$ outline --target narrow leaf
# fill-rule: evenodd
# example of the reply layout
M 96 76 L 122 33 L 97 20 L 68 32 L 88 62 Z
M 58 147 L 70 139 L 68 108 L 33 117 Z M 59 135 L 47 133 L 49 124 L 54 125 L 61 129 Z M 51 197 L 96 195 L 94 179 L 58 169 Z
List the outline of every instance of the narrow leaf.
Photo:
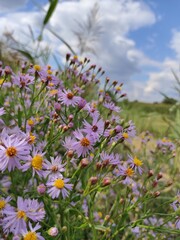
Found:
M 55 10 L 56 7 L 58 3 L 58 0 L 52 0 L 50 3 L 50 5 L 46 15 L 44 19 L 43 23 L 45 26 L 48 22 L 50 18 Z

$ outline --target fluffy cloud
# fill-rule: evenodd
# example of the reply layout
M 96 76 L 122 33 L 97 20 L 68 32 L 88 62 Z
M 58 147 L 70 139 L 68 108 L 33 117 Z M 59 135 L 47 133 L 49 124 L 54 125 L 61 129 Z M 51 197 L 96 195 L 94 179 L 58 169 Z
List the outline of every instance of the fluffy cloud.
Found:
M 78 53 L 78 42 L 73 31 L 78 29 L 77 21 L 80 23 L 86 22 L 89 10 L 93 8 L 95 2 L 98 2 L 99 8 L 99 15 L 102 34 L 98 36 L 98 40 L 95 44 L 93 41 L 93 47 L 95 48 L 97 55 L 88 54 L 97 64 L 102 66 L 106 71 L 107 75 L 113 79 L 125 83 L 129 98 L 133 99 L 138 98 L 147 100 L 146 94 L 149 94 L 149 100 L 153 87 L 157 87 L 155 83 L 155 75 L 149 73 L 149 79 L 147 83 L 134 81 L 132 76 L 142 73 L 145 66 L 162 67 L 161 64 L 145 56 L 143 52 L 137 49 L 136 44 L 133 40 L 129 38 L 129 33 L 138 29 L 144 27 L 154 24 L 157 20 L 155 15 L 151 9 L 143 1 L 125 0 L 102 0 L 96 1 L 82 0 L 80 1 L 64 1 L 58 4 L 56 10 L 51 19 L 48 27 L 52 29 L 67 41 L 73 48 Z M 0 18 L 0 33 L 2 34 L 5 28 L 9 31 L 14 31 L 15 38 L 23 42 L 28 43 L 26 35 L 29 31 L 27 26 L 30 24 L 36 34 L 38 31 L 42 22 L 44 13 L 40 14 L 34 11 L 26 12 L 22 12 L 7 14 Z M 54 50 L 58 52 L 63 56 L 64 54 L 70 50 L 48 31 L 46 29 L 44 37 L 43 45 L 48 44 Z M 16 3 L 20 5 L 25 1 L 19 0 Z M 15 4 L 13 0 L 11 5 L 15 7 Z M 146 88 L 143 94 L 142 93 L 144 87 Z M 91 40 L 88 44 L 92 46 Z M 7 5 L 4 4 L 4 10 Z M 44 7 L 47 9 L 48 5 Z

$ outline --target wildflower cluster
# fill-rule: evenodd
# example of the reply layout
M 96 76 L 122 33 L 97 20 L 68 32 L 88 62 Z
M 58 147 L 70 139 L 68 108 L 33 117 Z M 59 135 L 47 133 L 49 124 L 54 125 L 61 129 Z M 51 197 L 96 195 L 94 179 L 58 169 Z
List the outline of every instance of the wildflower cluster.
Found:
M 76 56 L 72 57 L 67 53 L 65 70 L 60 72 L 55 71 L 51 66 L 42 66 L 23 63 L 19 68 L 17 73 L 9 67 L 0 64 L 0 169 L 0 236 L 4 239 L 22 239 L 26 240 L 35 239 L 82 239 L 119 239 L 124 236 L 135 240 L 137 234 L 141 237 L 149 231 L 149 236 L 164 236 L 165 228 L 167 233 L 172 236 L 180 232 L 174 228 L 180 228 L 179 219 L 175 213 L 170 217 L 167 212 L 168 223 L 161 217 L 162 209 L 159 217 L 153 210 L 149 212 L 149 207 L 153 208 L 158 203 L 157 198 L 164 189 L 169 186 L 160 181 L 163 176 L 161 172 L 153 172 L 150 167 L 151 161 L 147 164 L 147 160 L 137 152 L 131 151 L 133 139 L 136 135 L 136 129 L 132 121 L 126 121 L 120 117 L 120 99 L 126 95 L 122 89 L 123 85 L 115 81 L 111 83 L 107 77 L 102 88 L 102 82 L 99 89 L 100 80 L 104 73 L 102 69 L 90 64 L 90 60 L 86 58 L 80 61 Z M 157 143 L 157 149 L 171 151 L 175 148 L 166 141 Z M 171 213 L 175 210 L 177 204 L 170 200 L 167 204 Z M 158 224 L 146 223 L 150 218 L 155 218 Z M 162 223 L 158 222 L 162 219 Z

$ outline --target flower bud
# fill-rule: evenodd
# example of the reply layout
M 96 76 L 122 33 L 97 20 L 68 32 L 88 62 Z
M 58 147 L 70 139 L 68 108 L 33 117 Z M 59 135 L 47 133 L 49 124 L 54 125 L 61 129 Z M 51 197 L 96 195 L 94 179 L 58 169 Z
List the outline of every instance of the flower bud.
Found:
M 95 185 L 97 183 L 98 179 L 97 177 L 91 177 L 89 180 L 89 181 L 91 185 Z
M 70 158 L 72 158 L 74 154 L 74 151 L 73 150 L 69 150 L 67 153 L 67 156 Z
M 107 128 L 109 126 L 110 122 L 111 121 L 107 120 L 105 122 L 105 128 Z
M 102 163 L 101 162 L 97 162 L 96 165 L 97 170 L 101 169 L 102 167 Z
M 87 158 L 83 158 L 80 163 L 82 169 L 83 168 L 84 168 L 89 165 L 89 162 Z
M 157 176 L 157 180 L 161 179 L 163 176 L 163 175 L 160 171 Z
M 61 231 L 65 233 L 66 231 L 67 233 L 67 226 L 63 226 L 61 230 Z
M 37 186 L 37 192 L 42 195 L 46 192 L 46 186 L 43 184 L 39 184 L 41 185 Z
M 156 180 L 154 180 L 152 184 L 152 185 L 154 188 L 158 185 L 158 181 Z
M 149 170 L 148 173 L 148 178 L 152 177 L 154 175 L 154 171 L 153 170 Z
M 65 132 L 70 128 L 68 126 L 64 126 L 63 129 L 64 133 Z
M 103 180 L 103 186 L 107 186 L 111 184 L 111 179 L 109 177 L 105 177 Z
M 104 220 L 107 221 L 111 220 L 110 219 L 110 215 L 106 215 Z
M 73 120 L 73 115 L 71 115 L 73 114 L 69 115 L 68 119 L 69 121 L 69 122 Z
M 48 235 L 53 236 L 57 236 L 58 234 L 58 229 L 55 227 L 51 227 L 48 231 Z
M 160 194 L 160 192 L 158 191 L 154 192 L 153 194 L 155 198 L 159 196 Z

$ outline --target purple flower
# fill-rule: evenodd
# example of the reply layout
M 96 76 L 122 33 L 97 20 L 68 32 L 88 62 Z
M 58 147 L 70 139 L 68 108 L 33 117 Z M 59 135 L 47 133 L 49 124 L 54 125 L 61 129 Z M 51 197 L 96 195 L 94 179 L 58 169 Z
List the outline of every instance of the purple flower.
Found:
M 4 115 L 5 113 L 5 111 L 3 107 L 1 107 L 0 110 L 0 116 Z
M 46 172 L 44 170 L 46 166 L 45 163 L 43 156 L 46 154 L 44 153 L 43 153 L 37 150 L 33 149 L 33 154 L 32 152 L 33 157 L 30 158 L 21 168 L 23 172 L 29 170 L 27 169 L 32 168 L 33 172 L 33 177 L 37 172 L 38 176 L 42 177 L 46 177 Z
M 24 232 L 22 229 L 21 234 L 23 235 L 23 239 L 25 240 L 25 239 L 29 240 L 31 239 L 34 240 L 32 239 L 36 240 L 34 239 L 42 240 L 46 240 L 39 234 L 41 233 L 35 232 L 41 228 L 41 227 L 38 222 L 35 226 L 36 227 L 32 227 L 32 225 L 33 224 L 29 223 L 29 229 L 30 231 L 27 230 L 27 228 Z
M 69 106 L 73 106 L 73 107 L 79 104 L 80 98 L 79 96 L 75 96 L 72 92 L 73 91 L 67 90 L 67 92 L 64 88 L 64 90 L 59 92 L 58 94 L 59 98 L 59 102 L 60 100 L 64 105 Z
M 136 157 L 133 157 L 129 155 L 129 160 L 128 158 L 127 162 L 130 163 L 130 167 L 134 169 L 134 170 L 139 172 L 140 175 L 142 175 L 143 170 L 141 166 L 142 166 L 143 162 L 135 156 Z
M 80 130 L 76 130 L 75 132 L 74 130 L 74 135 L 77 140 L 78 138 L 78 141 L 75 141 L 73 144 L 73 150 L 77 153 L 78 157 L 82 156 L 85 157 L 87 153 L 90 153 L 88 152 L 93 151 L 94 138 L 90 135 L 88 133 L 85 137 L 83 134 Z
M 69 180 L 70 179 L 65 179 L 54 177 L 53 177 L 46 183 L 48 184 L 46 184 L 48 188 L 49 188 L 47 192 L 52 198 L 53 199 L 58 198 L 61 192 L 63 199 L 69 196 L 69 194 L 68 190 L 72 191 L 73 184 L 68 184 Z
M 112 111 L 116 112 L 120 112 L 120 107 L 114 106 L 116 105 L 112 102 L 107 102 L 102 105 Z
M 100 154 L 103 166 L 110 165 L 108 164 L 112 165 L 116 165 L 120 164 L 120 158 L 119 154 L 112 154 L 114 153 L 109 154 L 103 151 L 101 154 Z
M 123 178 L 123 184 L 129 184 L 134 183 L 133 179 L 132 178 L 134 175 L 134 170 L 130 167 L 126 167 L 118 165 L 118 167 L 119 171 L 117 172 L 116 173 L 117 176 L 122 176 Z
M 6 131 L 3 131 L 1 135 L 0 155 L 0 170 L 4 172 L 7 167 L 9 171 L 15 170 L 14 169 L 16 166 L 19 170 L 21 167 L 20 160 L 26 161 L 29 159 L 30 155 L 30 147 L 26 139 L 25 138 L 20 140 L 18 136 L 13 135 L 9 136 Z
M 0 198 L 0 213 L 3 213 L 1 212 L 5 210 L 11 205 L 8 204 L 11 200 L 12 199 L 9 195 L 7 198 Z
M 5 233 L 7 233 L 11 232 L 16 235 L 16 234 L 20 234 L 22 231 L 25 232 L 27 228 L 27 223 L 29 219 L 36 222 L 39 221 L 43 220 L 44 216 L 45 218 L 45 213 L 42 202 L 39 204 L 37 200 L 25 199 L 24 201 L 22 197 L 18 197 L 17 202 L 17 208 L 12 207 L 4 210 L 3 213 L 5 216 L 3 220 L 3 229 Z
M 64 165 L 65 167 L 66 163 L 62 164 L 62 160 L 60 156 L 55 157 L 57 158 L 50 157 L 51 161 L 47 161 L 46 159 L 45 164 L 46 173 L 49 175 L 49 178 L 54 177 L 62 176 L 63 175 L 60 173 L 65 171 Z
M 27 211 L 26 213 L 27 217 L 35 222 L 38 222 L 43 220 L 45 216 L 44 204 L 42 202 L 40 203 L 35 199 L 25 199 L 24 202 L 25 203 L 27 207 Z
M 16 75 L 12 77 L 12 80 L 15 85 L 17 85 L 21 88 L 26 88 L 27 90 L 28 85 L 33 84 L 34 80 L 34 77 L 29 75 L 30 74 L 26 74 L 18 73 L 18 76 L 16 76 Z
M 101 119 L 99 119 L 99 114 L 100 113 L 96 114 L 93 116 L 93 120 L 92 124 L 89 124 L 85 119 L 84 122 L 84 127 L 83 132 L 84 132 L 91 135 L 96 139 L 100 138 L 98 137 L 101 136 L 103 134 L 104 128 L 104 121 Z

